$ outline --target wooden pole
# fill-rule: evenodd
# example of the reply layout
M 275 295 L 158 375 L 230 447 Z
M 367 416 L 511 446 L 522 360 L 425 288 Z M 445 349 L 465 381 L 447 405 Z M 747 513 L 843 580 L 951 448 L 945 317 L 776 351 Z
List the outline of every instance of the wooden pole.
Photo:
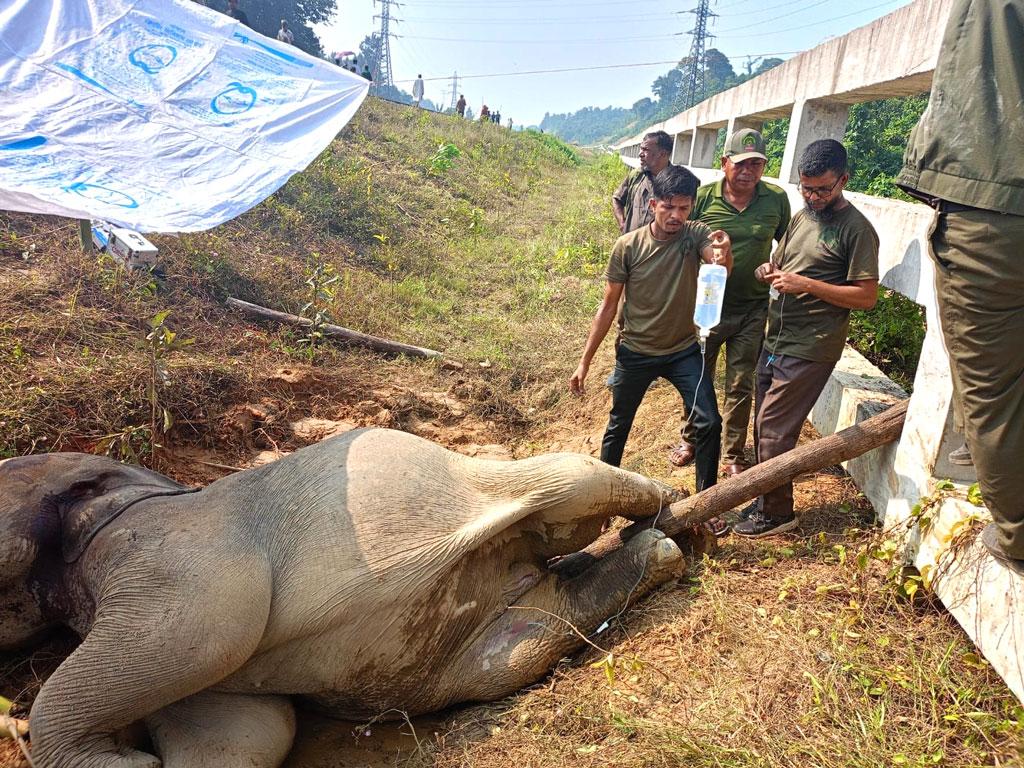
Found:
M 443 359 L 444 355 L 437 351 L 381 338 L 365 334 L 332 324 L 324 324 L 321 328 L 323 334 L 353 344 L 366 347 L 390 354 L 401 354 L 414 357 Z M 225 301 L 229 306 L 239 310 L 248 315 L 259 319 L 308 328 L 313 322 L 309 319 L 274 310 L 230 297 Z
M 92 236 L 91 221 L 83 219 L 79 221 L 79 235 L 81 248 L 85 254 L 92 254 L 94 247 Z
M 822 469 L 859 456 L 873 449 L 899 439 L 904 423 L 909 400 L 904 400 L 881 413 L 838 432 L 803 445 L 755 466 L 736 476 L 673 504 L 658 517 L 657 527 L 671 537 L 682 534 L 685 530 L 708 520 L 778 487 L 802 474 Z M 611 531 L 603 535 L 582 551 L 564 558 L 553 566 L 554 571 L 568 575 L 576 572 L 589 563 L 612 552 L 637 533 L 652 526 L 649 518 L 616 531 Z

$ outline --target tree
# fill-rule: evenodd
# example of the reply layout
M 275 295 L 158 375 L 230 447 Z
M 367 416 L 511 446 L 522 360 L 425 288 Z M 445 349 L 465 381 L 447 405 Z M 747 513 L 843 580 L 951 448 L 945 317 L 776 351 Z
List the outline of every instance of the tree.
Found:
M 240 0 L 240 9 L 244 11 L 253 30 L 270 38 L 276 38 L 282 20 L 286 21 L 294 36 L 295 45 L 310 54 L 318 57 L 322 55 L 322 49 L 319 41 L 312 28 L 314 24 L 328 21 L 335 14 L 337 0 L 303 0 L 299 3 L 292 0 Z M 206 0 L 202 4 L 219 11 L 227 11 L 227 0 Z
M 683 78 L 683 74 L 680 68 L 683 63 L 659 77 L 652 83 L 651 90 L 661 104 L 676 104 L 680 101 L 682 94 Z
M 718 49 L 713 48 L 706 51 L 704 66 L 706 89 L 705 98 L 733 86 L 736 80 L 736 74 L 728 58 Z

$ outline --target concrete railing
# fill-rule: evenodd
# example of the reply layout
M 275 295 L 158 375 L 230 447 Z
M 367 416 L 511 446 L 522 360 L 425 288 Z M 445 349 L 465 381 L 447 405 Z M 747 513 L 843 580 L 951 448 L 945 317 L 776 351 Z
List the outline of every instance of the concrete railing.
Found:
M 903 433 L 898 443 L 875 450 L 847 463 L 847 469 L 886 527 L 908 532 L 907 561 L 914 564 L 1020 700 L 1024 701 L 1024 579 L 995 563 L 971 533 L 979 516 L 987 518 L 987 511 L 967 503 L 966 492 L 974 471 L 950 465 L 944 457 L 960 443 L 952 428 L 952 392 L 948 358 L 940 332 L 928 238 L 935 214 L 926 206 L 847 192 L 847 197 L 869 218 L 879 234 L 881 283 L 925 307 L 927 329 Z M 673 162 L 689 166 L 705 182 L 721 177 L 713 168 L 719 129 L 760 128 L 765 120 L 788 117 L 790 122 L 779 181 L 797 211 L 804 203 L 796 187 L 796 157 L 815 139 L 844 137 L 850 104 L 928 91 L 951 0 L 919 0 L 866 26 L 807 51 L 760 76 L 713 97 L 616 145 L 625 163 L 637 168 L 640 139 L 651 130 L 664 130 L 674 136 Z M 848 347 L 809 418 L 820 434 L 836 432 L 882 409 L 907 394 L 854 350 Z M 925 530 L 915 523 L 922 500 L 930 500 L 930 523 Z M 935 492 L 938 481 L 949 477 L 957 483 L 953 492 Z

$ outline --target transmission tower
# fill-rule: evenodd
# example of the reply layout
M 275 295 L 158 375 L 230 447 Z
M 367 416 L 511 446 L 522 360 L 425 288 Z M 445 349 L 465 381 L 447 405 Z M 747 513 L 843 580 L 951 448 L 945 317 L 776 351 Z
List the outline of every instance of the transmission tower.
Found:
M 683 92 L 686 98 L 684 109 L 690 107 L 703 100 L 706 92 L 705 71 L 705 63 L 706 41 L 716 37 L 708 31 L 708 20 L 719 15 L 710 11 L 710 0 L 699 0 L 696 8 L 690 10 L 696 17 L 695 27 L 690 31 L 692 42 L 688 63 L 684 73 Z
M 449 107 L 451 111 L 455 110 L 457 102 L 458 86 L 458 76 L 456 70 L 453 74 L 451 89 L 451 97 Z
M 380 20 L 379 45 L 378 55 L 373 70 L 374 93 L 378 93 L 382 90 L 394 87 L 390 43 L 391 37 L 397 37 L 390 29 L 390 23 L 402 21 L 391 16 L 391 6 L 401 6 L 394 0 L 374 0 L 374 3 L 381 2 L 381 13 L 373 17 Z

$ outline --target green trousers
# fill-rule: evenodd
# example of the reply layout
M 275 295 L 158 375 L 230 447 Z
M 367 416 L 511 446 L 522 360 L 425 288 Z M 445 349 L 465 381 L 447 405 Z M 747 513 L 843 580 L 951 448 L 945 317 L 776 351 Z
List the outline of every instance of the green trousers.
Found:
M 932 255 L 936 263 L 936 289 L 942 329 L 949 355 L 955 395 L 961 399 L 967 443 L 974 461 L 983 498 L 1000 530 L 1000 540 L 1006 555 L 1024 560 L 1024 345 L 1024 217 L 979 210 L 961 212 L 938 214 L 930 240 Z
M 724 314 L 719 325 L 712 330 L 707 342 L 705 358 L 705 376 L 714 376 L 720 350 L 725 346 L 725 367 L 724 394 L 722 410 L 723 428 L 722 461 L 727 464 L 747 464 L 744 452 L 753 402 L 755 370 L 761 352 L 767 315 L 767 303 L 753 307 L 745 312 Z M 685 420 L 681 431 L 683 441 L 695 445 L 697 441 L 695 432 Z

